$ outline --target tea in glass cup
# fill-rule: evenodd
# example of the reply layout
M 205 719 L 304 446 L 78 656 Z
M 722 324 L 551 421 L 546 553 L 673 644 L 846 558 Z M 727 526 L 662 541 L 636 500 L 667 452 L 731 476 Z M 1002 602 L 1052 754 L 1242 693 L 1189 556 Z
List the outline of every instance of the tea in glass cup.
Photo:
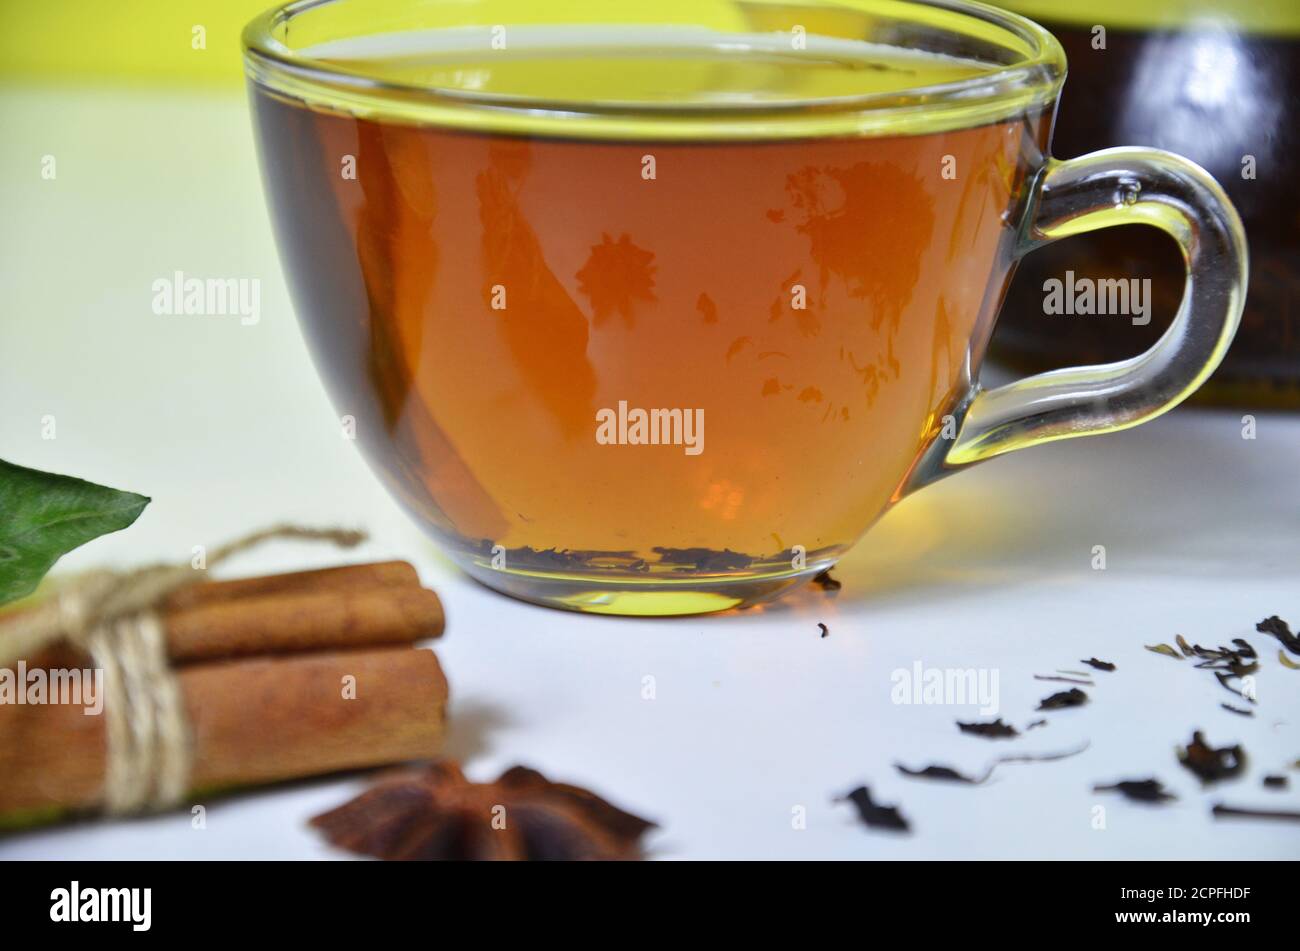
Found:
M 398 501 L 474 577 L 507 594 L 558 607 L 605 613 L 674 614 L 715 611 L 771 598 L 830 566 L 905 493 L 962 466 L 1030 443 L 1133 426 L 1179 403 L 1221 359 L 1240 313 L 1245 249 L 1236 215 L 1211 179 L 1188 161 L 1152 150 L 1118 150 L 1059 164 L 1048 157 L 1049 133 L 1065 62 L 1053 37 L 1025 19 L 967 2 L 621 3 L 474 2 L 425 5 L 339 1 L 290 5 L 251 24 L 244 39 L 265 182 L 284 266 L 311 351 L 339 413 L 353 417 L 364 455 Z M 1190 246 L 1189 289 L 1175 329 L 1138 361 L 1052 373 L 983 393 L 977 370 L 1018 257 L 1062 234 L 1134 221 L 1168 229 Z

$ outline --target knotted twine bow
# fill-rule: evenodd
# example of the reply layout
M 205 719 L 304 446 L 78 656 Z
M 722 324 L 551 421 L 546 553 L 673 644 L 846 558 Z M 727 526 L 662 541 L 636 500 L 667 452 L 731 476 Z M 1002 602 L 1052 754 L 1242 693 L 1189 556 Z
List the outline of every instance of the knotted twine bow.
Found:
M 157 610 L 168 595 L 206 580 L 190 563 L 152 565 L 128 571 L 95 569 L 73 577 L 53 597 L 0 628 L 0 667 L 12 665 L 64 640 L 88 652 L 103 673 L 104 713 L 106 720 L 106 770 L 103 810 L 113 816 L 175 807 L 188 790 L 192 750 L 178 681 L 168 662 L 163 626 Z M 331 542 L 341 547 L 352 547 L 366 539 L 364 532 L 312 528 L 283 524 L 243 536 L 215 550 L 207 559 L 208 568 L 272 539 L 295 539 Z

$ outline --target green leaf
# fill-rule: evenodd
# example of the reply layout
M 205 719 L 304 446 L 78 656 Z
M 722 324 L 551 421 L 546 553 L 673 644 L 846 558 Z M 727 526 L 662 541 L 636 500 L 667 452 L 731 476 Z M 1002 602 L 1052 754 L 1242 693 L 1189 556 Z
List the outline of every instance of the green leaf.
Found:
M 151 500 L 145 496 L 113 489 L 70 477 L 21 467 L 0 460 L 0 604 L 25 596 L 33 591 L 47 572 L 61 556 L 95 538 L 130 526 Z

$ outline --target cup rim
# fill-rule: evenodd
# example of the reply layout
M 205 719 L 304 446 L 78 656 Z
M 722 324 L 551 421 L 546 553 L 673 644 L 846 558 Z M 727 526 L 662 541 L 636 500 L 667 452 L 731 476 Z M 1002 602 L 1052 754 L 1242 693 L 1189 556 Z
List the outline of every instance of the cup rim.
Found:
M 245 67 L 249 82 L 323 110 L 400 122 L 509 133 L 556 134 L 574 138 L 687 139 L 781 139 L 817 136 L 944 131 L 1001 121 L 1054 102 L 1066 75 L 1066 58 L 1059 41 L 1048 30 L 1024 16 L 975 0 L 912 0 L 904 6 L 961 14 L 1005 31 L 1029 46 L 1029 55 L 1015 62 L 993 66 L 976 76 L 895 91 L 773 103 L 738 100 L 703 104 L 578 101 L 476 93 L 462 89 L 399 82 L 328 63 L 291 49 L 274 36 L 277 28 L 308 11 L 356 0 L 289 0 L 249 21 L 242 34 Z M 877 3 L 893 6 L 892 0 L 848 0 L 829 7 L 869 8 Z

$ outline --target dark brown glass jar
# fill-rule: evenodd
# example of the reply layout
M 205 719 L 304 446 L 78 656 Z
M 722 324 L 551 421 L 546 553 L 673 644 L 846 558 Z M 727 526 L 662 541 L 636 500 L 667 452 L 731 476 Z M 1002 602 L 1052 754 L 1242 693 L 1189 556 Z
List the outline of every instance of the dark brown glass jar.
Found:
M 1070 66 L 1055 125 L 1054 152 L 1061 159 L 1112 146 L 1150 145 L 1182 154 L 1206 168 L 1224 188 L 1242 216 L 1250 247 L 1250 284 L 1241 328 L 1221 367 L 1196 397 L 1201 402 L 1300 409 L 1300 104 L 1300 0 L 1178 0 L 1076 3 L 1071 0 L 1006 0 L 1001 5 L 1035 18 L 1061 39 Z M 1127 358 L 1147 349 L 1171 323 L 1182 293 L 1183 267 L 1173 241 L 1151 227 L 1131 226 L 1067 238 L 1022 258 L 989 352 L 992 358 L 1023 371 Z M 1058 314 L 1060 294 L 1048 302 L 1049 292 L 1114 280 L 1126 281 L 1148 313 L 1104 314 Z

